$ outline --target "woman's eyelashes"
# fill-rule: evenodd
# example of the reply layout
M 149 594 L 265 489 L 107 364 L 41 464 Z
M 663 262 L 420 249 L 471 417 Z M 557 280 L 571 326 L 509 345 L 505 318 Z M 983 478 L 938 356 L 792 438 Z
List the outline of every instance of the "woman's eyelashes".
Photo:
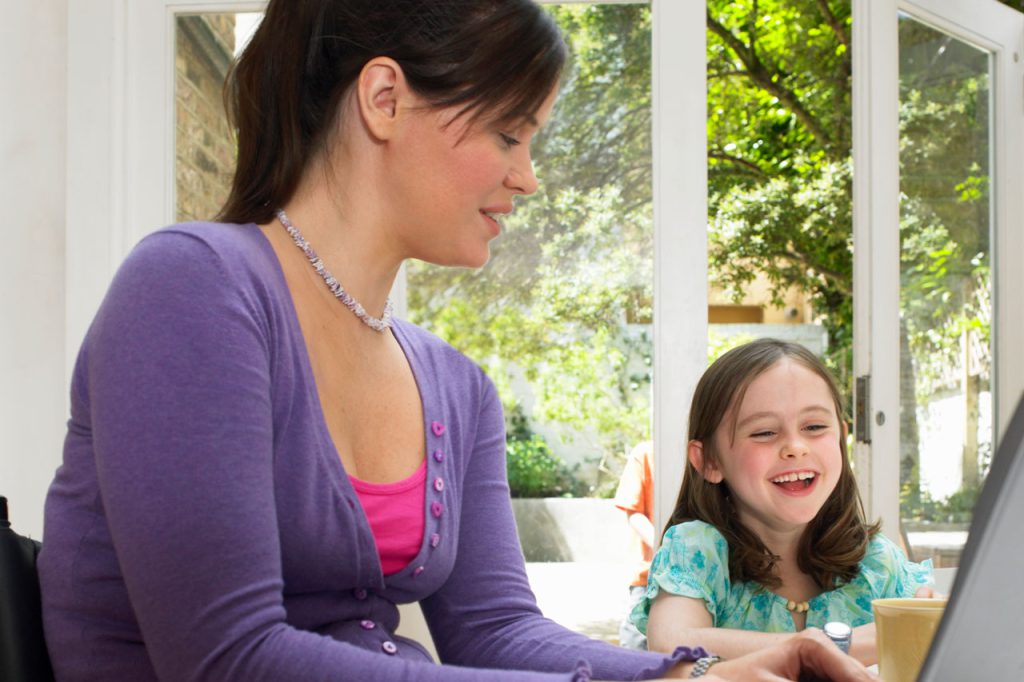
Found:
M 502 141 L 507 148 L 511 148 L 516 146 L 520 144 L 520 140 L 513 136 L 503 132 L 498 132 L 499 135 Z

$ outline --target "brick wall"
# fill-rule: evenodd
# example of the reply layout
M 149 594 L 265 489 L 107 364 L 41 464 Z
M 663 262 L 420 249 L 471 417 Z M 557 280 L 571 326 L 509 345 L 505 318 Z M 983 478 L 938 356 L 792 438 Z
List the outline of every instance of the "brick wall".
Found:
M 211 219 L 219 210 L 227 196 L 235 164 L 235 143 L 226 120 L 222 97 L 222 87 L 233 57 L 235 44 L 234 33 L 235 19 L 233 14 L 209 14 L 178 17 L 176 28 L 176 53 L 175 60 L 176 82 L 175 112 L 176 148 L 176 220 L 181 221 Z

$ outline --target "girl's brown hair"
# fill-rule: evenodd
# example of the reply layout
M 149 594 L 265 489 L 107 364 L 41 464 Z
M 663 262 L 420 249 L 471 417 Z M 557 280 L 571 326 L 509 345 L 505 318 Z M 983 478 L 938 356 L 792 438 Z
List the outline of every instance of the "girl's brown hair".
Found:
M 782 359 L 789 358 L 819 375 L 829 388 L 839 420 L 844 421 L 843 401 L 833 376 L 813 353 L 799 344 L 773 339 L 760 339 L 735 348 L 722 355 L 706 370 L 695 390 L 689 418 L 688 439 L 702 442 L 705 464 L 719 464 L 720 458 L 715 449 L 713 436 L 729 415 L 738 409 L 751 382 Z M 869 540 L 879 531 L 879 524 L 870 525 L 866 522 L 862 503 L 848 457 L 845 434 L 839 434 L 842 462 L 839 480 L 831 495 L 804 531 L 798 547 L 798 565 L 801 571 L 811 576 L 821 588 L 829 590 L 856 577 Z M 741 523 L 726 482 L 712 484 L 688 461 L 678 499 L 665 531 L 674 525 L 692 520 L 700 520 L 715 526 L 728 542 L 730 578 L 735 581 L 754 581 L 771 589 L 782 585 L 774 569 L 778 557 L 772 554 L 758 536 Z
M 228 76 L 225 86 L 225 105 L 238 141 L 237 165 L 230 194 L 217 219 L 237 223 L 265 223 L 290 199 L 310 161 L 324 147 L 343 96 L 371 58 L 383 56 L 396 60 L 412 88 L 436 108 L 457 106 L 473 120 L 484 114 L 505 123 L 533 115 L 558 81 L 567 54 L 565 44 L 553 20 L 531 0 L 270 0 L 262 22 Z

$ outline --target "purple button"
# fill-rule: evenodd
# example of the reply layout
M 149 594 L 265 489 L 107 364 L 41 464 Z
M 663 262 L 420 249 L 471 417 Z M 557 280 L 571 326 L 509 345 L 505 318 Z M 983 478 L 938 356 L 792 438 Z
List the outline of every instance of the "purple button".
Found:
M 439 477 L 434 479 L 433 485 L 434 489 L 438 492 L 442 492 L 444 489 L 444 482 L 442 478 Z
M 429 542 L 430 546 L 436 548 L 439 544 L 441 539 L 439 533 L 433 533 L 430 537 Z
M 375 629 L 376 625 L 373 621 L 369 620 L 360 620 L 360 626 L 365 630 L 370 630 Z
M 390 641 L 384 641 L 381 645 L 382 650 L 389 655 L 394 655 L 397 651 L 397 647 L 394 642 Z
M 439 463 L 443 462 L 444 458 L 444 454 L 442 450 L 436 449 L 433 453 L 433 457 L 435 461 Z
M 440 502 L 434 501 L 430 505 L 432 515 L 436 518 L 438 518 L 443 514 L 444 506 Z
M 441 422 L 433 421 L 431 425 L 431 429 L 434 435 L 440 438 L 445 432 L 445 427 Z
M 423 566 L 419 566 L 414 569 L 412 575 L 414 578 L 417 577 L 423 573 L 425 569 Z
M 354 597 L 358 600 L 364 600 L 368 597 L 368 593 L 366 589 L 362 588 L 358 588 L 353 591 Z

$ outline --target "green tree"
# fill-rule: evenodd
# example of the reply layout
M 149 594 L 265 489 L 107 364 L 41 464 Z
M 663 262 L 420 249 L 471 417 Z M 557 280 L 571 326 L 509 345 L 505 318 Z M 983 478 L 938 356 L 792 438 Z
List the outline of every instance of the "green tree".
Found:
M 708 5 L 709 268 L 713 282 L 738 299 L 759 272 L 767 276 L 775 304 L 781 304 L 784 292 L 792 286 L 807 294 L 829 335 L 830 363 L 845 384 L 849 385 L 852 333 L 852 206 L 850 82 L 850 6 L 848 1 L 804 0 L 711 0 Z
M 523 202 L 503 226 L 503 237 L 494 244 L 492 262 L 477 272 L 409 265 L 410 314 L 481 364 L 497 384 L 508 415 L 522 413 L 513 384 L 522 379 L 529 381 L 535 401 L 529 416 L 596 440 L 593 453 L 600 475 L 590 484 L 600 493 L 608 493 L 617 478 L 619 456 L 649 433 L 650 339 L 646 327 L 629 322 L 651 318 L 653 243 L 651 191 L 650 10 L 644 5 L 568 5 L 549 8 L 568 38 L 572 58 L 551 121 L 533 143 L 534 164 L 542 181 L 540 193 Z

